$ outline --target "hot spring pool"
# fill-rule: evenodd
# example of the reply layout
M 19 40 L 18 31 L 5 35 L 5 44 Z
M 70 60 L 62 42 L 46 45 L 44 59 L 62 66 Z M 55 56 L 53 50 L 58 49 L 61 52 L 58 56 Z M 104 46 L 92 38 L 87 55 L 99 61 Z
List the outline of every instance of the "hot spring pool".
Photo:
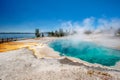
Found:
M 51 47 L 56 51 L 57 51 L 61 54 L 59 55 L 64 55 L 77 58 L 91 63 L 96 63 L 101 64 L 107 66 L 114 66 L 116 63 L 117 62 L 120 60 L 120 51 L 118 50 L 116 50 L 104 47 L 90 42 L 77 41 L 67 40 L 57 40 L 52 42 L 48 45 Z

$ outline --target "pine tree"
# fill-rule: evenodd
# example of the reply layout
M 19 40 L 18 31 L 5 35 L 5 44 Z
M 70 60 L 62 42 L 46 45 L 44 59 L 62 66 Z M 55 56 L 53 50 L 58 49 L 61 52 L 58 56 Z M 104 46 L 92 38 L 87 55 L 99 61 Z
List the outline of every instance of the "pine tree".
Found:
M 36 37 L 40 37 L 39 29 L 36 29 L 35 31 L 35 35 Z

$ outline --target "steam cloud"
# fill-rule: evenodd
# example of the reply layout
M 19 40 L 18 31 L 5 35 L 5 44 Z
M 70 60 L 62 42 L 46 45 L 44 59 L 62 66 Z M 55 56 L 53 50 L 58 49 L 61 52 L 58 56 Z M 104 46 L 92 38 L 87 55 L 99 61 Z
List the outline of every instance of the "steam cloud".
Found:
M 116 33 L 114 32 L 120 28 L 120 19 L 118 18 L 113 18 L 109 19 L 101 18 L 97 19 L 94 17 L 89 17 L 91 18 L 87 18 L 80 22 L 67 21 L 62 23 L 61 25 L 61 29 L 62 28 L 65 30 L 69 30 L 69 32 L 72 32 L 73 30 L 79 33 L 83 33 L 85 30 L 89 30 L 95 33 Z

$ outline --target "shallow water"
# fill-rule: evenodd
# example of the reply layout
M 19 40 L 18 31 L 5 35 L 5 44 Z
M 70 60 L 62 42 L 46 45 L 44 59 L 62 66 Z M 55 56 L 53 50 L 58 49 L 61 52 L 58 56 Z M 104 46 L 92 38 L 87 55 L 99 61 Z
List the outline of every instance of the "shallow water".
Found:
M 108 48 L 98 45 L 94 43 L 81 41 L 65 40 L 57 40 L 55 41 L 50 43 L 49 46 L 51 47 L 56 51 L 60 52 L 60 55 L 64 55 L 72 57 L 78 58 L 85 61 L 92 63 L 96 63 L 101 64 L 107 66 L 114 66 L 116 63 L 117 62 L 120 60 L 120 51 L 118 50 L 116 50 Z

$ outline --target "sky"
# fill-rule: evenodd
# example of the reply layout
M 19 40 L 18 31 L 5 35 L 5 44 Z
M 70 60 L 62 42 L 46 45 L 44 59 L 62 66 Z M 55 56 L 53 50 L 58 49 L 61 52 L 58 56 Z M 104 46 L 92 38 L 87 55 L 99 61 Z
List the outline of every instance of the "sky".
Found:
M 55 30 L 59 28 L 65 24 L 72 23 L 79 23 L 83 22 L 87 19 L 89 19 L 93 18 L 97 20 L 97 22 L 99 22 L 98 20 L 104 19 L 107 21 L 113 21 L 114 18 L 116 20 L 120 18 L 120 0 L 0 0 L 0 32 L 34 32 L 36 28 L 38 28 L 42 31 L 50 31 Z M 94 23 L 95 26 L 98 23 Z M 97 27 L 99 27 L 98 25 Z

